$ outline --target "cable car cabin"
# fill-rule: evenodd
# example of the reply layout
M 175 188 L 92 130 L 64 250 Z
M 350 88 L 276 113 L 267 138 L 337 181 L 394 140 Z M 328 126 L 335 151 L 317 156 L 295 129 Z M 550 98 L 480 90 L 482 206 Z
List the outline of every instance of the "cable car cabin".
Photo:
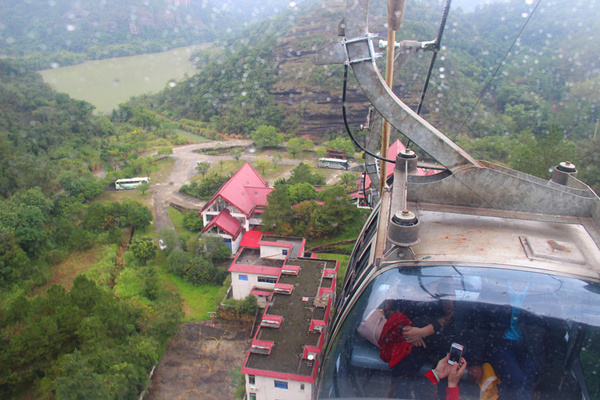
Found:
M 343 41 L 315 55 L 316 64 L 339 63 L 351 68 L 363 92 L 382 117 L 446 169 L 434 175 L 417 176 L 418 159 L 415 153 L 406 149 L 393 160 L 379 159 L 383 162 L 395 162 L 393 184 L 383 188 L 379 202 L 364 227 L 352 253 L 323 354 L 317 357 L 320 364 L 317 399 L 395 398 L 414 399 L 444 398 L 446 381 L 442 375 L 439 386 L 431 384 L 432 368 L 442 373 L 448 364 L 444 359 L 454 342 L 460 345 L 467 370 L 458 384 L 461 399 L 478 399 L 497 390 L 501 399 L 600 399 L 600 198 L 576 177 L 576 169 L 568 161 L 555 166 L 551 182 L 484 161 L 474 159 L 402 102 L 386 85 L 377 66 L 373 35 L 368 32 L 368 0 L 348 0 L 344 23 L 339 30 Z M 439 38 L 431 42 L 401 42 L 402 49 L 439 47 Z
M 589 196 L 589 215 L 557 215 L 541 211 L 510 210 L 510 204 L 471 207 L 449 204 L 461 195 L 460 188 L 446 197 L 446 204 L 432 203 L 411 195 L 411 189 L 444 184 L 450 175 L 429 177 L 407 176 L 408 202 L 401 199 L 403 191 L 395 186 L 387 191 L 367 222 L 352 253 L 323 358 L 318 398 L 432 398 L 443 386 L 435 387 L 423 375 L 449 352 L 452 343 L 463 344 L 468 371 L 459 384 L 460 398 L 479 399 L 481 388 L 470 379 L 493 367 L 494 375 L 487 372 L 486 379 L 521 371 L 519 383 L 504 380 L 498 387 L 505 398 L 531 398 L 533 393 L 543 398 L 600 398 L 599 358 L 600 354 L 600 259 L 598 217 L 600 209 L 598 196 Z M 565 201 L 577 201 L 565 186 L 526 176 L 523 182 L 564 191 Z M 529 360 L 522 366 L 506 365 L 507 351 L 513 358 Z M 402 334 L 412 327 L 419 340 L 410 341 Z M 401 183 L 406 174 L 395 170 L 394 180 Z
M 600 252 L 592 234 L 597 229 L 580 218 L 551 218 L 504 211 L 468 210 L 455 207 L 442 207 L 420 202 L 412 206 L 418 212 L 419 242 L 410 247 L 397 246 L 387 238 L 381 258 L 376 257 L 381 206 L 376 210 L 359 239 L 351 259 L 324 360 L 319 398 L 377 397 L 410 398 L 406 393 L 416 393 L 415 398 L 434 388 L 421 376 L 447 353 L 453 341 L 465 346 L 464 356 L 472 369 L 488 364 L 494 368 L 502 357 L 501 350 L 514 310 L 520 310 L 521 341 L 529 343 L 522 349 L 537 365 L 528 391 L 547 394 L 556 392 L 556 379 L 565 380 L 563 398 L 599 398 L 600 383 L 596 376 L 600 351 L 600 288 L 598 281 Z M 396 360 L 382 361 L 381 329 L 376 336 L 365 324 L 375 324 L 374 312 L 387 322 L 396 313 L 403 313 L 417 328 L 434 327 L 433 333 L 422 338 L 426 347 L 413 346 L 410 352 Z M 479 398 L 480 388 L 466 380 L 461 386 L 461 398 Z

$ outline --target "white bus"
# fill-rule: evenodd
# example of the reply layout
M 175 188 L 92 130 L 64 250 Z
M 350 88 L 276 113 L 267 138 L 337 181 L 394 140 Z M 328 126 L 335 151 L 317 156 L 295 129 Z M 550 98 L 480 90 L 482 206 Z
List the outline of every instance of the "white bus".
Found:
M 319 162 L 318 166 L 322 168 L 343 169 L 348 170 L 350 166 L 349 161 L 344 159 L 328 158 L 319 158 Z
M 115 187 L 117 190 L 128 189 L 134 189 L 143 183 L 150 183 L 150 178 L 148 177 L 134 177 L 136 178 L 117 179 L 115 182 Z

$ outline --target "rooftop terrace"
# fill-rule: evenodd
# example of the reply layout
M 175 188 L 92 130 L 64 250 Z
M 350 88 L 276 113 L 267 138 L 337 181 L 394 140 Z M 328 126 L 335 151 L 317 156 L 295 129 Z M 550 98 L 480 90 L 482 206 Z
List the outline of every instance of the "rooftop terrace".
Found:
M 263 266 L 277 268 L 281 269 L 283 265 L 284 261 L 266 258 L 260 258 L 260 250 L 252 248 L 243 248 L 235 261 L 235 264 L 242 265 Z
M 310 377 L 316 365 L 303 359 L 304 346 L 318 346 L 322 344 L 320 332 L 309 332 L 312 320 L 325 320 L 327 308 L 315 306 L 315 301 L 323 280 L 322 276 L 325 268 L 335 268 L 336 261 L 315 259 L 295 259 L 288 260 L 288 264 L 300 266 L 301 270 L 298 276 L 285 275 L 281 276 L 278 283 L 295 285 L 291 295 L 279 294 L 275 293 L 264 314 L 282 316 L 284 320 L 279 328 L 260 327 L 255 339 L 275 342 L 269 354 L 260 354 L 250 353 L 244 367 L 255 369 Z M 325 285 L 331 287 L 333 280 L 327 277 Z
M 272 242 L 276 242 L 288 244 L 292 244 L 292 247 L 290 251 L 290 258 L 296 258 L 303 255 L 301 253 L 299 256 L 299 251 L 301 250 L 303 242 L 303 238 L 297 238 L 281 236 L 271 235 L 263 235 L 260 241 Z

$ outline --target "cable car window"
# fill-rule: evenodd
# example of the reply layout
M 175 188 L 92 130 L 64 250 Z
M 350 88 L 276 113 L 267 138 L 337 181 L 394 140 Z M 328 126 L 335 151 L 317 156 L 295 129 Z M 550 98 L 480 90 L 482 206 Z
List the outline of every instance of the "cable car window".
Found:
M 370 245 L 364 253 L 363 253 L 358 262 L 356 266 L 354 276 L 354 280 L 361 276 L 369 264 L 370 263 L 371 255 L 371 247 Z
M 461 344 L 469 370 L 459 385 L 461 398 L 479 398 L 481 388 L 468 377 L 477 378 L 480 373 L 487 378 L 494 377 L 496 387 L 505 398 L 540 396 L 544 398 L 598 398 L 600 382 L 597 359 L 600 355 L 600 299 L 594 284 L 580 280 L 535 273 L 489 268 L 436 266 L 432 267 L 405 267 L 389 270 L 375 277 L 355 301 L 344 319 L 339 319 L 326 351 L 321 372 L 319 398 L 427 398 L 439 389 L 422 376 L 445 356 L 454 342 Z M 513 379 L 518 368 L 521 374 L 518 379 Z M 508 360 L 517 360 L 514 366 Z
M 371 253 L 371 248 L 370 245 L 363 254 L 354 268 L 349 268 L 346 274 L 342 291 L 339 302 L 344 302 L 353 289 L 357 286 L 358 282 L 356 281 L 363 273 L 369 264 Z M 348 264 L 352 266 L 352 263 Z

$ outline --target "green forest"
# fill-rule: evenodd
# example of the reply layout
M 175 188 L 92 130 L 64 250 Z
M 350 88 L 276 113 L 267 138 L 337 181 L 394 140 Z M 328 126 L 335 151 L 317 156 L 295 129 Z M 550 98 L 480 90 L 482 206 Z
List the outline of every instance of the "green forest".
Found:
M 100 398 L 135 398 L 147 386 L 149 370 L 159 361 L 168 339 L 175 333 L 183 315 L 181 299 L 160 282 L 158 269 L 135 251 L 135 238 L 130 250 L 126 252 L 131 237 L 143 237 L 151 234 L 152 213 L 147 206 L 135 200 L 93 202 L 115 178 L 151 172 L 157 160 L 137 157 L 138 152 L 150 145 L 159 146 L 152 138 L 170 144 L 166 139 L 144 132 L 130 124 L 92 115 L 92 105 L 54 91 L 44 84 L 38 74 L 26 70 L 21 64 L 0 59 L 0 297 L 0 397 L 9 398 L 24 391 L 36 398 Z M 71 282 L 51 285 L 52 267 L 78 254 L 96 254 L 95 265 Z M 93 174 L 101 168 L 107 171 L 107 178 L 101 179 Z

